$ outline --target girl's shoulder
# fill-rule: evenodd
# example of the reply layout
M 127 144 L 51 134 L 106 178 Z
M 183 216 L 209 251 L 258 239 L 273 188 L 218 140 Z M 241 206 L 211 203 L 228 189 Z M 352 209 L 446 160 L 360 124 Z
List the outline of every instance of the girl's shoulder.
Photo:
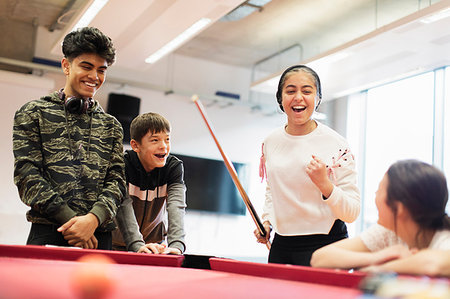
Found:
M 450 250 L 450 230 L 441 230 L 436 232 L 428 248 L 445 250 Z
M 366 230 L 360 234 L 360 237 L 363 242 L 370 251 L 374 252 L 390 246 L 399 244 L 406 245 L 394 232 L 378 224 L 374 224 Z
M 264 138 L 263 143 L 263 144 L 278 143 L 282 138 L 283 140 L 284 132 L 284 127 L 281 127 L 274 129 Z
M 328 138 L 333 139 L 340 143 L 345 144 L 347 144 L 348 143 L 346 139 L 339 133 L 330 127 L 326 125 L 319 122 L 317 122 L 318 125 L 317 130 L 317 134 L 320 135 L 326 136 Z

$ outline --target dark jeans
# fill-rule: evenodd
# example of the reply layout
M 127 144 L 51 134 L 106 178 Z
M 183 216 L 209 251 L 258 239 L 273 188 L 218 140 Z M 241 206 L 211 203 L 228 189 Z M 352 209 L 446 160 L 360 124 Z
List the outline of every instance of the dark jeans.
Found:
M 290 264 L 306 266 L 310 266 L 311 257 L 314 251 L 324 246 L 348 237 L 347 229 L 345 223 L 340 220 L 336 220 L 329 234 L 302 235 L 298 236 L 284 236 L 275 234 L 269 255 L 268 263 Z
M 70 246 L 61 233 L 56 230 L 59 226 L 47 224 L 42 224 L 32 223 L 29 235 L 27 241 L 27 245 L 47 245 L 66 246 Z M 98 241 L 98 249 L 112 250 L 112 236 L 111 232 L 97 232 L 97 230 L 94 234 Z

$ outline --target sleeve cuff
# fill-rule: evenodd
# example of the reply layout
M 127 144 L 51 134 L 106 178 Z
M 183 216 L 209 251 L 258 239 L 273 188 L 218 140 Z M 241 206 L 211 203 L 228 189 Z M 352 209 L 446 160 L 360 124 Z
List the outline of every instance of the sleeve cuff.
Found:
M 333 189 L 328 197 L 325 197 L 322 193 L 322 199 L 325 201 L 333 201 L 336 196 L 337 191 L 335 190 L 337 189 L 336 186 L 333 186 Z
M 102 207 L 98 206 L 99 205 L 94 205 L 92 209 L 89 212 L 93 214 L 97 217 L 99 222 L 99 226 L 100 226 L 104 223 L 107 218 L 107 214 Z
M 136 241 L 128 245 L 127 250 L 129 251 L 138 252 L 138 251 L 141 247 L 145 245 L 146 244 L 142 241 Z
M 185 252 L 185 244 L 179 241 L 175 241 L 170 244 L 169 243 L 169 247 L 175 248 L 180 250 L 182 254 Z
M 54 217 L 58 223 L 63 224 L 65 223 L 77 215 L 75 211 L 71 209 L 68 205 L 65 204 L 61 206 L 61 207 Z

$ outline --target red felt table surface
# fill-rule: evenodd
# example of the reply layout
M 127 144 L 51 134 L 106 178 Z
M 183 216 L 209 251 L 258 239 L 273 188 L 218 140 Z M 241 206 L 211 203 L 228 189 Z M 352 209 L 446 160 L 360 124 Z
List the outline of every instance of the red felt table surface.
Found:
M 159 266 L 122 264 L 111 264 L 110 273 L 114 283 L 114 287 L 108 298 L 205 298 L 313 298 L 317 299 L 326 298 L 356 298 L 362 293 L 356 289 L 278 279 L 273 279 L 218 271 Z M 0 257 L 0 298 L 78 298 L 71 284 L 71 279 L 79 262 L 58 260 L 25 258 Z
M 76 260 L 94 253 L 103 254 L 115 262 L 106 266 L 114 286 L 107 299 L 120 298 L 156 298 L 160 296 L 164 298 L 310 298 L 318 299 L 327 298 L 357 298 L 362 293 L 355 288 L 323 284 L 306 271 L 320 275 L 315 269 L 305 267 L 300 269 L 305 273 L 290 272 L 293 267 L 286 265 L 272 265 L 232 261 L 233 260 L 216 261 L 215 265 L 222 264 L 217 270 L 196 269 L 181 267 L 187 257 L 181 256 L 141 254 L 126 252 L 55 247 L 14 245 L 0 245 L 0 299 L 7 298 L 79 298 L 73 287 L 74 276 L 83 264 Z M 328 281 L 331 276 L 324 276 L 322 281 Z

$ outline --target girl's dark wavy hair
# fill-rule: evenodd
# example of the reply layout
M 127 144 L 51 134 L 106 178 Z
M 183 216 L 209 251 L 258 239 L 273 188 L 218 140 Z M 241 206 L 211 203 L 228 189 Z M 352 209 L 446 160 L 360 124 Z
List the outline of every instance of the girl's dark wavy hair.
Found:
M 100 30 L 94 27 L 83 27 L 66 35 L 62 45 L 62 49 L 64 56 L 70 61 L 82 54 L 89 53 L 94 53 L 105 59 L 108 65 L 112 65 L 115 60 L 115 49 L 111 39 L 100 31 Z
M 421 228 L 416 236 L 417 242 L 425 230 L 433 230 L 450 229 L 450 219 L 446 213 L 446 207 L 448 200 L 448 191 L 446 179 L 444 175 L 440 170 L 433 166 L 423 162 L 415 160 L 403 160 L 395 163 L 388 169 L 387 174 L 388 178 L 387 199 L 387 204 L 393 211 L 395 216 L 397 211 L 397 202 L 401 202 L 409 212 L 413 219 Z

